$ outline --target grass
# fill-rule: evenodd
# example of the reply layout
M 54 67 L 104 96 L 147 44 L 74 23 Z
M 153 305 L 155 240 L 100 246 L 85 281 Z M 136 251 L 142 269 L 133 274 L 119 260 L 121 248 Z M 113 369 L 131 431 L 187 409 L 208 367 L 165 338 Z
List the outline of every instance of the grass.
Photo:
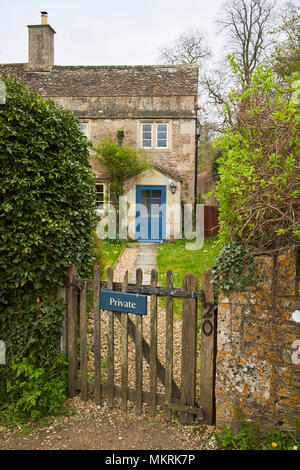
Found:
M 120 239 L 112 240 L 106 239 L 104 240 L 103 241 L 103 255 L 105 268 L 102 273 L 101 279 L 104 280 L 106 279 L 106 271 L 109 266 L 113 267 L 119 257 L 121 253 L 128 243 L 128 241 L 126 240 L 118 240 Z
M 217 256 L 219 253 L 216 242 L 218 238 L 214 237 L 204 241 L 203 247 L 199 250 L 186 250 L 186 240 L 179 240 L 172 242 L 160 243 L 158 250 L 157 258 L 158 274 L 158 279 L 161 285 L 166 285 L 165 276 L 166 272 L 170 269 L 173 273 L 173 282 L 175 287 L 182 287 L 183 278 L 186 273 L 190 272 L 198 277 L 198 288 L 201 289 L 201 273 L 205 270 L 213 267 Z M 174 312 L 175 316 L 180 315 L 181 311 L 182 301 L 177 299 L 174 302 Z M 164 297 L 161 301 L 161 306 L 165 306 L 165 300 Z
M 273 429 L 265 433 L 259 430 L 258 426 L 252 422 L 243 421 L 239 431 L 235 433 L 231 428 L 224 426 L 222 431 L 215 434 L 216 440 L 223 450 L 300 450 L 300 436 L 299 432 L 294 432 L 286 433 L 277 429 Z
M 186 250 L 186 240 L 178 240 L 174 242 L 161 243 L 158 248 L 157 263 L 158 264 L 159 280 L 161 284 L 165 284 L 165 273 L 169 270 L 173 271 L 174 286 L 181 287 L 184 275 L 188 272 L 195 274 L 198 278 L 199 289 L 201 286 L 201 272 L 214 266 L 218 251 L 216 244 L 216 237 L 213 237 L 204 241 L 203 247 L 199 250 Z
M 113 267 L 120 255 L 122 251 L 126 246 L 129 242 L 127 240 L 123 240 L 117 239 L 113 240 L 107 239 L 103 240 L 99 240 L 95 234 L 94 239 L 94 261 L 90 269 L 90 277 L 93 278 L 93 274 L 94 266 L 96 265 L 100 266 L 101 272 L 101 280 L 107 280 L 107 269 L 109 266 Z M 88 311 L 91 311 L 94 302 L 93 297 L 93 292 L 89 291 L 87 295 L 87 306 Z

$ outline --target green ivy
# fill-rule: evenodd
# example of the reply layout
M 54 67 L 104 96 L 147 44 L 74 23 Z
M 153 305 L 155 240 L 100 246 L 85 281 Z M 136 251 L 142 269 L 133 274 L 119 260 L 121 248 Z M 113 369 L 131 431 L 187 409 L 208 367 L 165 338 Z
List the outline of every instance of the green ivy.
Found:
M 95 187 L 88 160 L 89 155 L 87 139 L 83 134 L 73 113 L 56 106 L 52 100 L 43 98 L 16 79 L 6 74 L 1 77 L 6 86 L 6 103 L 0 105 L 0 299 L 0 339 L 6 341 L 7 365 L 1 366 L 0 391 L 0 403 L 8 399 L 8 390 L 18 402 L 22 395 L 20 387 L 8 389 L 6 385 L 13 382 L 15 361 L 29 361 L 31 354 L 35 359 L 35 367 L 44 371 L 38 378 L 38 384 L 49 379 L 47 375 L 59 354 L 59 341 L 63 316 L 63 304 L 56 299 L 58 284 L 63 282 L 68 265 L 76 265 L 80 274 L 86 273 L 93 259 L 92 239 L 96 223 L 95 204 Z M 38 398 L 35 406 L 42 406 Z
M 253 250 L 247 246 L 234 242 L 223 247 L 217 259 L 213 269 L 213 273 L 214 279 L 213 279 L 216 298 L 221 291 L 226 295 L 233 291 L 239 291 L 255 283 L 259 278 L 256 272 L 254 261 Z

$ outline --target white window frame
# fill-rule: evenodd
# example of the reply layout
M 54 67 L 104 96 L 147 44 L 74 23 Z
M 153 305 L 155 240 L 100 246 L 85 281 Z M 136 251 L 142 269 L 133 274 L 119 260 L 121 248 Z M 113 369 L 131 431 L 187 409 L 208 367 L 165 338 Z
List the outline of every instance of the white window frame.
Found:
M 153 148 L 154 138 L 154 126 L 152 122 L 143 122 L 141 126 L 141 144 L 142 148 L 147 149 L 151 149 Z M 143 131 L 143 127 L 146 125 L 151 126 L 151 144 L 150 146 L 146 146 L 142 145 L 144 144 Z
M 141 122 L 140 126 L 141 126 L 140 132 L 141 144 L 140 143 L 142 149 L 149 150 L 153 150 L 157 149 L 162 150 L 169 150 L 170 148 L 170 122 L 164 122 L 160 121 L 150 122 L 144 121 L 146 122 Z M 162 124 L 166 126 L 166 147 L 162 146 L 158 146 L 158 125 L 159 125 Z M 145 125 L 150 125 L 151 127 L 151 146 L 144 146 L 143 137 L 144 124 Z
M 156 148 L 161 149 L 168 149 L 169 145 L 168 144 L 169 137 L 168 126 L 169 128 L 168 123 L 161 122 L 157 122 L 155 127 L 156 129 L 155 138 L 156 136 Z M 166 146 L 159 146 L 158 143 L 158 125 L 165 125 L 166 127 Z
M 97 185 L 102 185 L 103 189 L 103 200 L 102 202 L 96 199 L 96 204 L 98 208 L 97 202 L 98 203 L 103 204 L 104 206 L 105 202 L 105 184 L 101 182 L 95 182 L 95 186 L 97 187 Z M 97 192 L 100 193 L 100 191 L 96 191 L 96 193 L 97 195 Z
M 88 138 L 89 138 L 89 122 L 87 121 L 79 121 L 79 124 L 82 131 L 84 135 Z M 86 125 L 86 130 L 83 130 L 82 125 Z

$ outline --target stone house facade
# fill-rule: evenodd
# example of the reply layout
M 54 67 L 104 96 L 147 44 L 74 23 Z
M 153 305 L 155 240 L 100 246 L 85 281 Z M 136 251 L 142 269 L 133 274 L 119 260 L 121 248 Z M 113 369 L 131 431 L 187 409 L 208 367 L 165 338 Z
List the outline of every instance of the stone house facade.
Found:
M 9 72 L 15 75 L 42 96 L 53 99 L 56 104 L 73 111 L 89 140 L 95 145 L 99 144 L 103 137 L 115 137 L 118 130 L 123 127 L 124 134 L 123 145 L 144 149 L 143 156 L 152 162 L 154 168 L 125 183 L 125 194 L 132 209 L 131 217 L 134 227 L 130 236 L 133 238 L 157 241 L 181 236 L 181 218 L 175 215 L 173 207 L 184 204 L 193 204 L 196 173 L 195 162 L 195 142 L 196 130 L 198 70 L 196 66 L 185 65 L 159 66 L 60 66 L 54 65 L 54 29 L 47 23 L 47 12 L 42 12 L 41 25 L 28 25 L 29 42 L 29 63 L 7 64 L 0 64 L 0 73 Z M 104 195 L 109 187 L 109 182 L 102 167 L 91 154 L 90 161 L 96 184 L 98 203 L 102 203 Z M 140 225 L 134 222 L 137 213 L 134 208 L 138 201 L 150 210 L 144 222 L 149 230 L 148 237 L 141 235 Z M 151 211 L 155 203 L 159 210 Z

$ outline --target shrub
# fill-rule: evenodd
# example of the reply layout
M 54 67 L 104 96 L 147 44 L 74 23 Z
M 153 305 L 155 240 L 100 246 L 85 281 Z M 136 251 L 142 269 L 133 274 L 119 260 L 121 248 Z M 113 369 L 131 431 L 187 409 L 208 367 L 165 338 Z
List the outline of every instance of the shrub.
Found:
M 106 264 L 105 255 L 103 247 L 103 240 L 99 239 L 95 231 L 93 231 L 92 236 L 92 253 L 90 261 L 88 266 L 87 273 L 88 276 L 93 278 L 94 274 L 94 267 L 96 266 L 100 266 L 101 272 L 103 272 L 105 268 Z
M 91 248 L 92 232 L 96 224 L 95 205 L 95 188 L 88 161 L 88 143 L 72 113 L 56 106 L 52 100 L 44 100 L 17 80 L 9 76 L 2 76 L 6 89 L 6 102 L 0 106 L 0 166 L 1 170 L 0 203 L 0 338 L 6 342 L 7 366 L 3 367 L 0 383 L 2 401 L 9 400 L 6 383 L 12 383 L 14 361 L 28 360 L 31 354 L 35 359 L 35 367 L 44 370 L 44 375 L 39 376 L 39 380 L 46 380 L 48 372 L 56 360 L 63 316 L 63 305 L 56 301 L 57 284 L 62 282 L 68 266 L 75 264 L 82 275 L 87 270 L 92 256 Z M 18 389 L 11 388 L 10 393 L 18 394 Z
M 219 165 L 220 165 L 219 161 L 223 154 L 223 153 L 222 149 L 218 149 L 215 149 L 213 156 L 211 167 L 211 171 L 212 179 L 216 182 L 220 180 L 219 169 Z
M 215 145 L 224 151 L 218 160 L 220 180 L 216 189 L 216 197 L 219 203 L 220 237 L 223 245 L 231 242 L 246 243 L 264 249 L 291 246 L 299 242 L 300 228 L 300 206 L 299 202 L 300 184 L 299 159 L 299 141 L 300 111 L 296 95 L 291 83 L 278 84 L 271 70 L 259 67 L 253 76 L 250 84 L 241 91 L 231 91 L 231 114 L 236 117 L 236 123 L 225 131 Z M 300 87 L 300 80 L 293 83 Z
M 13 372 L 12 377 L 7 383 L 6 388 L 8 398 L 2 407 L 2 418 L 9 422 L 14 422 L 32 420 L 37 420 L 50 414 L 58 414 L 62 409 L 62 405 L 66 398 L 66 378 L 67 362 L 65 356 L 58 356 L 53 365 L 46 370 L 36 365 L 36 361 L 32 354 L 22 359 L 12 360 L 10 366 Z

